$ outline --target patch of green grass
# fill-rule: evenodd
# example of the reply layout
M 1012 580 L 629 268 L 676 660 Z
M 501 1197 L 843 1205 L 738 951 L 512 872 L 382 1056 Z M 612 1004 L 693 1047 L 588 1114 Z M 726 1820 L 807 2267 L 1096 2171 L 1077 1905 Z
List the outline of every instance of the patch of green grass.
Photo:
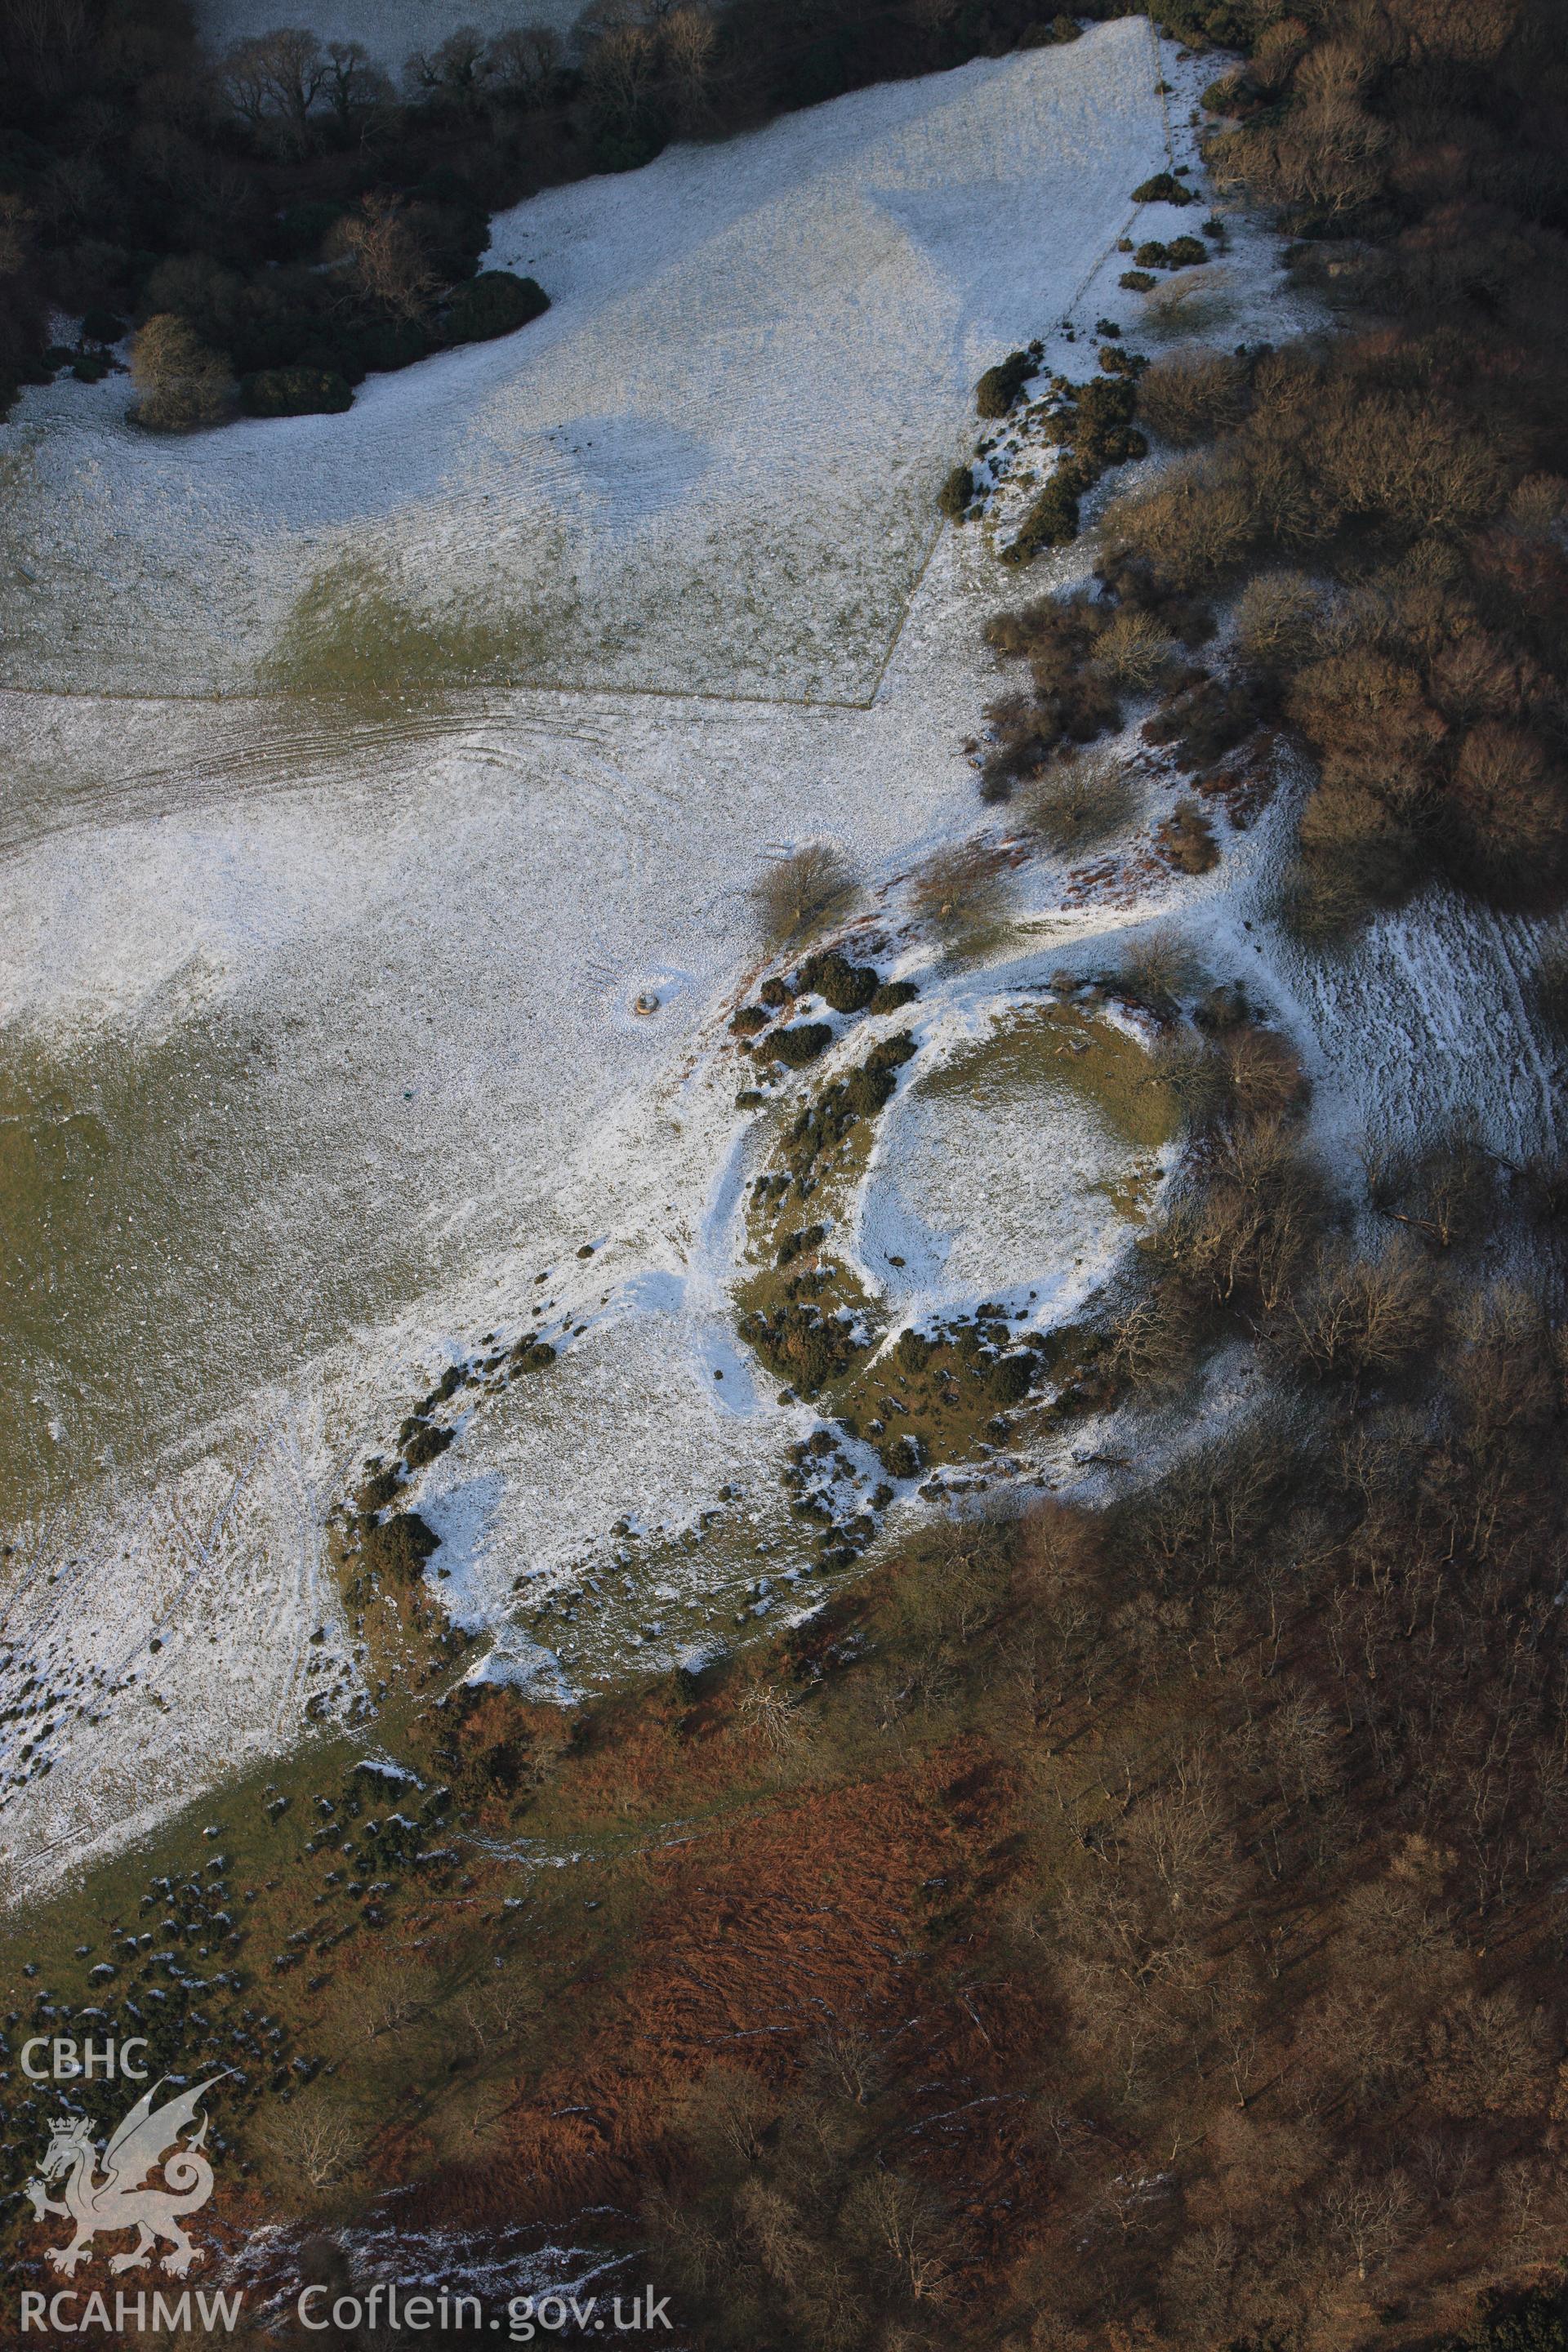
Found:
M 1118 1175 L 1099 1180 L 1089 1188 L 1108 1199 L 1120 1215 L 1134 1224 L 1145 1222 L 1149 1215 L 1161 1181 L 1162 1173 L 1157 1163 L 1142 1162 Z
M 196 2078 L 232 2069 L 210 2095 L 218 2219 L 239 2189 L 241 2162 L 285 2212 L 322 2221 L 353 2207 L 361 2163 L 386 2126 L 409 2123 L 445 2155 L 479 2142 L 518 2069 L 558 2062 L 571 2036 L 551 1989 L 584 1966 L 611 1976 L 632 1958 L 647 1884 L 625 1837 L 600 1837 L 574 1871 L 542 1871 L 469 1842 L 463 1807 L 442 1782 L 443 1767 L 458 1759 L 443 1717 L 401 1706 L 378 1726 L 377 1750 L 401 1752 L 418 1777 L 400 1780 L 365 1771 L 363 1738 L 327 1738 L 245 1772 L 83 1879 L 0 1916 L 0 1997 L 19 2020 L 15 2034 L 147 2036 L 149 2070 Z M 27 2158 L 40 2157 L 59 2097 L 49 2081 L 30 2088 L 13 2078 L 6 2121 Z M 328 2179 L 310 2180 L 300 2135 L 322 2116 L 342 2134 L 343 2158 Z M 37 2257 L 41 2242 L 27 2208 L 16 2199 L 0 2222 L 0 2258 Z M 71 2084 L 100 2132 L 117 2123 L 130 2101 L 126 2084 Z
M 212 2101 L 215 2129 L 226 2138 L 303 2051 L 296 2004 L 270 1964 L 299 1923 L 288 1891 L 310 1859 L 303 1850 L 322 1822 L 313 1805 L 317 1793 L 336 1792 L 363 1748 L 345 1738 L 305 1747 L 290 1757 L 261 1765 L 203 1797 L 142 1843 L 47 1895 L 25 1899 L 0 1918 L 0 1999 L 23 2020 L 16 2033 L 147 2035 L 151 2069 L 188 2074 L 225 2065 L 241 2068 Z M 16 2076 L 7 2100 L 8 2122 L 40 2156 L 54 2101 L 51 2083 L 27 2092 Z M 117 2122 L 129 2101 L 122 2083 L 73 2084 L 100 2127 Z M 202 1979 L 200 1994 L 187 1994 L 158 1955 L 173 1951 L 178 1974 Z M 270 2023 L 258 2031 L 240 2020 L 243 2010 L 264 2012 Z M 266 2059 L 235 2040 L 237 2031 L 260 2045 Z M 150 1944 L 132 1956 L 127 1941 L 145 1936 Z M 91 1973 L 107 1966 L 116 1972 L 105 1982 Z M 201 1903 L 187 1892 L 195 1885 L 209 1892 Z M 323 1932 L 310 1905 L 314 1940 Z M 230 1925 L 207 1924 L 221 1912 Z
M 76 1476 L 95 1477 L 105 1449 L 131 1466 L 187 1426 L 195 1398 L 214 1415 L 251 1391 L 258 1350 L 278 1377 L 304 1352 L 420 1280 L 424 1268 L 411 1250 L 387 1246 L 386 1217 L 360 1217 L 379 1180 L 355 1132 L 356 1102 L 350 1093 L 307 1107 L 278 1080 L 277 1049 L 268 1035 L 205 1009 L 160 1039 L 90 1036 L 64 1052 L 38 1034 L 15 1030 L 0 1040 L 0 1490 L 7 1517 L 20 1517 Z M 278 1197 L 308 1198 L 309 1209 L 281 1261 L 269 1204 Z M 297 1171 L 319 1151 L 335 1183 L 301 1197 Z M 325 1111 L 331 1126 L 324 1139 L 301 1131 L 300 1111 Z
M 317 573 L 300 593 L 263 669 L 263 684 L 273 688 L 374 698 L 417 688 L 423 690 L 534 680 L 548 671 L 552 650 L 571 636 L 578 608 L 574 597 L 553 609 L 542 605 L 505 612 L 478 602 L 437 611 L 423 607 L 370 559 L 352 555 Z
M 984 1313 L 938 1325 L 926 1336 L 906 1331 L 894 1345 L 860 1370 L 839 1400 L 841 1420 L 875 1447 L 889 1475 L 902 1476 L 973 1459 L 982 1439 L 1004 1433 L 998 1417 L 1022 1405 L 1052 1359 L 1049 1345 L 1014 1349 L 1008 1325 Z
M 1040 1090 L 1066 1089 L 1093 1111 L 1120 1140 L 1144 1151 L 1157 1149 L 1174 1138 L 1180 1124 L 1178 1104 L 1141 1044 L 1123 1030 L 1096 1017 L 1092 1008 L 1068 1002 L 1014 1011 L 997 1024 L 992 1037 L 954 1055 L 920 1082 L 923 1091 L 933 1095 L 960 1092 L 1001 1110 Z

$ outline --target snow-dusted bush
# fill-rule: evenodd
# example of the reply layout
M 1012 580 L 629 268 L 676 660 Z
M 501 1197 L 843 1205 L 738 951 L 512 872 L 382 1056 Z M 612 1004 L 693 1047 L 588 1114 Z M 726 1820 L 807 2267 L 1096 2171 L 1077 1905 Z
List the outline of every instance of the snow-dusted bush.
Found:
M 1136 203 L 1167 202 L 1177 205 L 1186 205 L 1197 201 L 1195 192 L 1168 170 L 1150 177 L 1132 190 L 1132 200 Z
M 885 1014 L 900 1009 L 918 999 L 920 992 L 915 982 L 906 980 L 882 982 L 874 992 L 868 1009 L 875 1016 Z
M 362 1482 L 354 1492 L 355 1505 L 360 1511 L 367 1515 L 373 1515 L 386 1507 L 396 1496 L 402 1482 L 396 1467 L 384 1467 L 374 1472 Z
M 1069 751 L 1056 759 L 1022 797 L 1021 814 L 1025 824 L 1053 850 L 1072 856 L 1114 835 L 1131 821 L 1137 808 L 1137 793 L 1122 763 L 1111 757 Z
M 405 1448 L 404 1458 L 410 1472 L 417 1471 L 439 1457 L 454 1442 L 454 1433 L 450 1428 L 426 1423 L 408 1441 Z
M 1078 536 L 1080 518 L 1079 501 L 1082 491 L 1090 485 L 1074 460 L 1065 459 L 1057 466 L 1042 491 L 1032 503 L 1014 540 L 1000 551 L 1003 562 L 1019 566 L 1031 561 L 1042 549 L 1070 544 Z
M 1133 693 L 1147 691 L 1166 679 L 1178 653 L 1174 640 L 1152 614 L 1136 610 L 1121 611 L 1097 643 L 1094 658 L 1100 671 L 1114 684 Z
M 847 907 L 858 887 L 852 870 L 840 852 L 830 844 L 809 843 L 767 868 L 752 888 L 752 902 L 764 938 L 781 944 L 809 930 L 831 915 Z
M 535 279 L 500 269 L 482 272 L 458 289 L 450 305 L 446 326 L 447 339 L 455 343 L 479 341 L 510 333 L 542 315 L 550 306 L 548 296 Z
M 432 348 L 430 335 L 423 320 L 413 319 L 377 318 L 365 320 L 344 332 L 343 341 L 364 373 L 395 371 L 414 363 Z
M 877 991 L 878 976 L 873 966 L 853 964 L 839 951 L 832 950 L 807 959 L 797 977 L 797 992 L 818 993 L 833 1011 L 842 1013 L 858 1013 L 868 1007 Z
M 820 1022 L 797 1023 L 776 1032 L 771 1042 L 771 1051 L 790 1068 L 800 1068 L 818 1057 L 831 1041 L 833 1033 L 829 1024 Z
M 204 344 L 185 320 L 174 313 L 158 313 L 148 320 L 136 336 L 132 353 L 132 375 L 138 397 L 133 413 L 135 421 L 151 431 L 188 431 L 222 423 L 231 411 L 235 390 L 225 358 Z
M 1144 456 L 1148 447 L 1145 439 L 1131 426 L 1136 397 L 1135 379 L 1141 371 L 1141 354 L 1117 352 L 1116 381 L 1103 374 L 1076 388 L 1072 449 L 1081 467 L 1095 473 Z
M 1295 665 L 1310 652 L 1322 612 L 1322 596 L 1312 580 L 1301 572 L 1283 569 L 1258 573 L 1247 583 L 1237 607 L 1237 639 L 1239 655 L 1251 667 L 1266 673 Z
M 976 410 L 983 419 L 998 419 L 1006 415 L 1015 404 L 1024 386 L 1035 370 L 1035 362 L 1027 351 L 1018 350 L 984 373 L 976 387 Z
M 342 413 L 353 404 L 353 391 L 338 373 L 318 368 L 296 366 L 259 372 L 243 378 L 240 387 L 240 404 L 247 415 L 261 417 Z
M 361 1565 L 365 1570 L 410 1584 L 419 1580 L 426 1561 L 439 1546 L 439 1538 L 418 1513 L 395 1513 L 365 1531 L 361 1543 Z

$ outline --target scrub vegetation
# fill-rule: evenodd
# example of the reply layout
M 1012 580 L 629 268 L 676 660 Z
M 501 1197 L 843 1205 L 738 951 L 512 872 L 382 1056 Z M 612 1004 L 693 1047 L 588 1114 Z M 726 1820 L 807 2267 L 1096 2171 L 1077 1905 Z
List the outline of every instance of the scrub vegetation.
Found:
M 1568 295 L 1563 220 L 1563 64 L 1543 8 L 1503 5 L 1479 17 L 1407 0 L 1373 13 L 1227 11 L 1215 37 L 1252 46 L 1248 61 L 1211 86 L 1207 165 L 1218 184 L 1277 213 L 1292 276 L 1339 307 L 1342 332 L 1233 352 L 1188 343 L 1143 370 L 1077 391 L 1121 398 L 1169 461 L 1114 498 L 1099 528 L 1097 591 L 1000 615 L 989 635 L 1001 657 L 1029 662 L 1035 689 L 997 705 L 984 790 L 998 798 L 1065 740 L 1089 740 L 1120 723 L 1101 647 L 1111 628 L 1156 629 L 1198 656 L 1223 603 L 1237 600 L 1235 643 L 1173 677 L 1144 733 L 1203 781 L 1252 738 L 1283 730 L 1310 754 L 1316 777 L 1284 895 L 1303 934 L 1331 936 L 1438 877 L 1497 905 L 1530 908 L 1556 901 L 1568 879 L 1568 798 L 1561 722 L 1568 583 L 1561 529 L 1568 505 L 1568 379 L 1555 321 Z M 1077 534 L 1081 422 L 1013 549 L 1014 561 Z M 1170 846 L 1190 871 L 1202 864 L 1194 809 Z M 1177 255 L 1175 245 L 1134 252 L 1143 271 Z

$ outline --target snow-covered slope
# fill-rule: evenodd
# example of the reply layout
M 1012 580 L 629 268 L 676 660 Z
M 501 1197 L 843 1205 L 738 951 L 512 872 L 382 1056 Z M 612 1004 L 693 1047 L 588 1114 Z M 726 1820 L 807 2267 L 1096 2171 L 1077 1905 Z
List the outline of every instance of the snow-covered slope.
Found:
M 855 700 L 868 693 L 931 539 L 936 484 L 961 450 L 974 381 L 984 366 L 1060 312 L 1129 217 L 1131 187 L 1165 158 L 1149 26 L 1129 17 L 1057 47 L 856 94 L 720 146 L 674 148 L 643 171 L 562 187 L 497 218 L 489 263 L 533 273 L 553 298 L 551 313 L 517 335 L 368 381 L 348 415 L 236 424 L 189 440 L 158 442 L 124 423 L 125 378 L 29 391 L 5 436 L 12 476 L 0 568 L 0 671 L 9 683 L 136 691 L 202 690 L 493 678 Z
M 557 1591 L 569 1670 L 669 1656 L 692 1618 L 790 1605 L 783 1457 L 815 1416 L 783 1402 L 735 1337 L 736 1212 L 753 1149 L 724 1018 L 758 968 L 748 885 L 778 850 L 831 837 L 857 862 L 883 970 L 910 961 L 923 1034 L 980 1038 L 993 997 L 1111 961 L 1127 926 L 1179 924 L 1215 977 L 1239 977 L 1304 1046 L 1321 1130 L 1342 1156 L 1489 1104 L 1497 1149 L 1522 1154 L 1544 1140 L 1542 1046 L 1518 991 L 1526 929 L 1441 914 L 1388 919 L 1342 964 L 1309 963 L 1268 923 L 1286 797 L 1199 882 L 1140 859 L 1126 888 L 1072 891 L 1061 862 L 1036 856 L 1015 880 L 1018 929 L 984 961 L 934 968 L 931 939 L 908 928 L 910 871 L 983 819 L 963 745 L 996 684 L 979 631 L 994 606 L 1082 573 L 1090 548 L 1003 575 L 974 530 L 942 533 L 896 629 L 931 520 L 934 474 L 973 445 L 966 387 L 1006 343 L 1044 335 L 1047 364 L 1084 373 L 1098 315 L 1139 322 L 1111 244 L 1138 177 L 1163 159 L 1148 26 L 1129 19 L 1075 45 L 850 100 L 742 142 L 525 207 L 501 257 L 537 267 L 561 299 L 539 330 L 374 387 L 349 417 L 244 429 L 171 449 L 72 422 L 104 387 L 29 395 L 45 467 L 84 469 L 14 663 L 23 679 L 189 681 L 275 646 L 295 571 L 370 547 L 411 599 L 447 597 L 529 556 L 527 517 L 554 517 L 597 587 L 575 651 L 589 686 L 437 691 L 424 677 L 374 705 L 331 696 L 216 701 L 0 692 L 6 755 L 0 781 L 0 1707 L 35 1683 L 0 1747 L 0 1842 L 58 1870 L 294 1736 L 311 1699 L 356 1704 L 362 1673 L 321 1556 L 323 1515 L 445 1363 L 546 1313 L 562 1355 L 433 1464 L 420 1488 L 455 1611 L 500 1632 L 498 1672 L 532 1655 L 509 1622 L 514 1582 Z M 905 1094 L 886 1121 L 845 1248 L 900 1318 L 1009 1291 L 1017 1312 L 1065 1311 L 1123 1243 L 1128 1157 L 1057 1097 L 1020 1104 L 1008 1081 L 983 1118 L 961 1093 Z M 1272 243 L 1238 226 L 1212 301 L 1236 338 L 1269 332 L 1280 303 Z M 253 627 L 201 561 L 216 518 L 256 575 Z M 1184 118 L 1206 67 L 1163 51 Z M 1144 835 L 1175 786 L 1152 777 L 1133 829 Z M 878 228 L 822 247 L 825 212 Z M 862 604 L 832 565 L 867 562 Z M 1062 164 L 1054 136 L 1100 160 Z

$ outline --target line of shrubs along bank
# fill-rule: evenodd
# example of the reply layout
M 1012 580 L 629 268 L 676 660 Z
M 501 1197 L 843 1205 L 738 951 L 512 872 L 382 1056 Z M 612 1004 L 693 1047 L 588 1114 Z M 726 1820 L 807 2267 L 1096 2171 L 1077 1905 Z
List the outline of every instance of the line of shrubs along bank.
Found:
M 267 358 L 279 349 L 289 356 L 237 373 L 226 351 L 205 340 L 182 310 L 158 310 L 133 337 L 130 367 L 137 396 L 130 416 L 151 430 L 174 432 L 218 425 L 238 414 L 263 418 L 342 413 L 353 405 L 354 388 L 372 373 L 400 370 L 435 352 L 512 333 L 549 310 L 549 298 L 534 278 L 495 269 L 479 273 L 423 312 L 392 317 L 364 308 L 317 306 L 241 345 L 245 356 Z M 67 365 L 77 379 L 96 382 L 116 366 L 109 347 L 126 333 L 123 322 L 110 315 L 88 313 L 77 350 L 54 345 L 44 356 L 48 375 Z
M 290 365 L 255 370 L 239 378 L 237 394 L 239 408 L 254 417 L 343 412 L 353 404 L 353 390 L 370 373 L 398 370 L 438 351 L 508 335 L 542 314 L 550 306 L 549 298 L 535 278 L 502 270 L 485 271 L 458 289 L 445 309 L 426 318 L 372 319 L 333 331 L 324 354 L 309 354 Z

